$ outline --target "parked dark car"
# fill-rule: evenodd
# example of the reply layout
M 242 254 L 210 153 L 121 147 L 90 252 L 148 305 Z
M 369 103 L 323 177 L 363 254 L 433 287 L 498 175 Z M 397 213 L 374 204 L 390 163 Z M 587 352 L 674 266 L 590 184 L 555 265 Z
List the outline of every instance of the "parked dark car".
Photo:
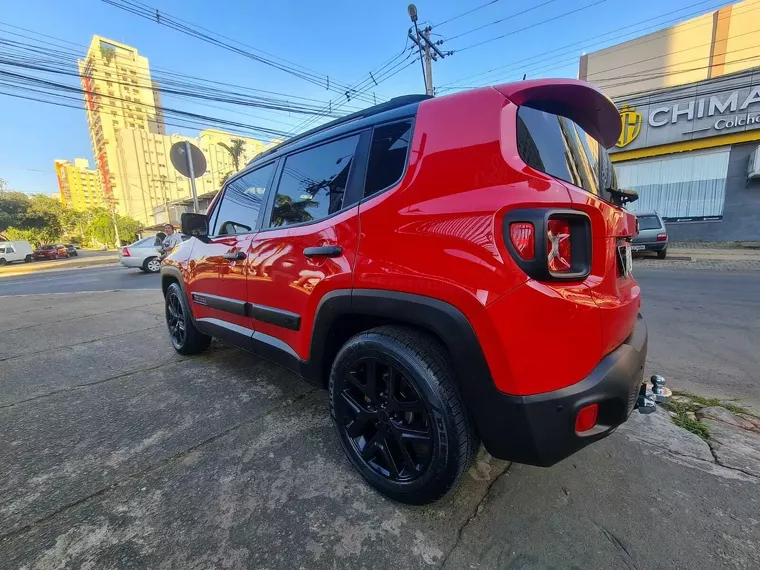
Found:
M 632 253 L 655 252 L 659 259 L 664 259 L 667 253 L 668 237 L 664 222 L 661 216 L 655 211 L 636 212 L 639 231 L 637 236 L 632 239 Z
M 70 257 L 78 256 L 78 253 L 76 248 L 74 244 L 64 244 L 63 248 L 64 246 L 67 250 L 69 258 Z
M 34 260 L 58 259 L 59 255 L 59 250 L 58 246 L 54 245 L 43 245 L 34 250 Z

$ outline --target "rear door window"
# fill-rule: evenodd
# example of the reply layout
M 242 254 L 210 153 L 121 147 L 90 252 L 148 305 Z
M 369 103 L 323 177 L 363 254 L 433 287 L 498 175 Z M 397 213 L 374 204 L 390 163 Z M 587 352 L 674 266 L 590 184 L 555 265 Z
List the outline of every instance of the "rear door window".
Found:
M 373 133 L 364 193 L 365 198 L 393 185 L 401 179 L 406 165 L 412 132 L 412 121 L 409 120 L 375 127 Z
M 639 226 L 639 230 L 647 230 L 660 229 L 661 225 L 659 220 L 656 216 L 650 215 L 638 216 Z
M 613 167 L 606 150 L 592 137 L 570 119 L 523 105 L 518 111 L 517 132 L 518 152 L 525 163 L 531 167 L 581 188 L 606 200 L 611 201 L 608 189 L 618 187 Z
M 342 208 L 343 200 L 354 155 L 359 139 L 359 135 L 356 135 L 334 141 L 288 156 L 285 160 L 272 211 L 271 227 L 280 227 L 316 221 L 328 217 Z

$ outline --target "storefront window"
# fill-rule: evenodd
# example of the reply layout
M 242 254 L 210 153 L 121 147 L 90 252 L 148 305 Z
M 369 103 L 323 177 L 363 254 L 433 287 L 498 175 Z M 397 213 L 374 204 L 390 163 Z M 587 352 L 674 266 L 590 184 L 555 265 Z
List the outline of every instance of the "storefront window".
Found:
M 667 221 L 700 221 L 706 219 L 722 219 L 730 148 L 723 148 L 715 150 L 625 162 L 615 164 L 619 187 L 638 190 L 639 200 L 626 207 L 632 212 L 655 210 Z

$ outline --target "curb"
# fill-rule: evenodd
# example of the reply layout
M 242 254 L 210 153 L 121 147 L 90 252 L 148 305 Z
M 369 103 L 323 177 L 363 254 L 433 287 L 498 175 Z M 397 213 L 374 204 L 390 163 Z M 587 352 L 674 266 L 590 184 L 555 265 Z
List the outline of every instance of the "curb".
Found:
M 0 272 L 0 280 L 5 277 L 14 277 L 53 271 L 62 271 L 85 268 L 94 266 L 111 265 L 119 265 L 118 257 L 104 257 L 102 258 L 94 258 L 88 261 L 83 261 L 62 266 L 54 263 L 34 266 L 30 266 L 26 264 L 17 266 L 19 268 L 11 268 Z

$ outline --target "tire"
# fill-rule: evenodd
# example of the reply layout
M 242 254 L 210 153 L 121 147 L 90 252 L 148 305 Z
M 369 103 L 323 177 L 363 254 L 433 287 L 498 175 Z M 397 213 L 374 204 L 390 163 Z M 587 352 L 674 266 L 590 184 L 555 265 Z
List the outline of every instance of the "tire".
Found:
M 24 262 L 27 263 L 32 262 L 33 260 L 33 255 L 29 254 L 25 256 Z
M 665 259 L 666 257 L 667 252 L 667 248 L 657 252 L 657 258 L 660 259 Z
M 4 258 L 0 258 L 0 266 L 3 266 L 7 264 L 8 263 L 6 259 Z
M 161 268 L 161 262 L 158 257 L 148 257 L 144 262 L 141 269 L 147 273 L 158 273 Z
M 329 383 L 330 410 L 338 438 L 350 462 L 371 486 L 391 499 L 408 504 L 426 504 L 441 498 L 456 485 L 472 463 L 479 445 L 472 421 L 461 397 L 446 350 L 432 337 L 412 329 L 400 326 L 383 326 L 359 334 L 346 341 L 333 362 Z M 372 389 L 372 369 L 376 380 Z
M 177 283 L 172 283 L 167 290 L 165 296 L 165 314 L 172 345 L 177 352 L 184 355 L 191 355 L 200 353 L 207 349 L 211 341 L 211 337 L 200 332 L 195 326 L 192 319 L 190 310 L 182 290 Z

